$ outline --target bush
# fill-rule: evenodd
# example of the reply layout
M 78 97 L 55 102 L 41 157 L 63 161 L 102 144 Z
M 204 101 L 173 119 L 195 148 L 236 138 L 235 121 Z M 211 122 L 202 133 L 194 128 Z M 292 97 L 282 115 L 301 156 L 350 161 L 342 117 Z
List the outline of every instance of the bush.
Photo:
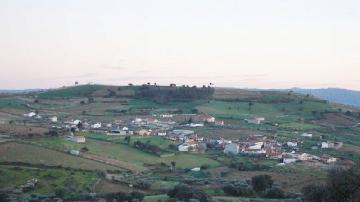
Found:
M 144 194 L 140 192 L 135 191 L 133 192 L 128 193 L 120 192 L 107 194 L 105 197 L 105 200 L 108 202 L 115 202 L 113 201 L 120 202 L 126 201 L 129 202 L 142 201 L 144 198 Z
M 285 194 L 283 190 L 278 188 L 270 188 L 272 189 L 268 189 L 264 195 L 265 198 L 278 199 L 280 199 L 285 198 Z
M 360 165 L 356 165 L 348 169 L 334 169 L 329 171 L 326 184 L 324 185 L 311 185 L 304 187 L 302 191 L 304 200 L 305 201 L 359 201 L 360 197 Z
M 197 189 L 196 188 L 184 185 L 178 185 L 168 192 L 168 195 L 170 198 L 182 201 L 189 202 L 195 199 L 201 202 L 207 202 L 211 201 L 211 197 L 205 192 L 203 190 Z
M 267 175 L 258 175 L 253 177 L 251 182 L 254 190 L 258 192 L 260 192 L 266 190 L 267 188 L 271 188 L 273 184 L 273 179 L 272 181 L 271 176 Z
M 223 190 L 227 195 L 239 197 L 239 196 L 246 197 L 252 196 L 254 193 L 254 191 L 246 184 L 230 184 L 223 187 Z
M 303 201 L 310 202 L 323 202 L 328 201 L 329 197 L 329 192 L 326 186 L 322 185 L 308 185 L 302 189 L 303 197 Z

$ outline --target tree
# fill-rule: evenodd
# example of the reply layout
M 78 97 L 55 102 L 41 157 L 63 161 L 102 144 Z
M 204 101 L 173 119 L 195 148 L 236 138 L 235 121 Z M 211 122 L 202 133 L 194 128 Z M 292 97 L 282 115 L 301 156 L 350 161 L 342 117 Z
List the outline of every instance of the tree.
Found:
M 134 191 L 129 193 L 120 192 L 107 194 L 105 197 L 105 200 L 108 202 L 121 202 L 125 201 L 130 202 L 142 201 L 144 198 L 144 194 L 140 192 Z
M 175 170 L 176 164 L 175 160 L 174 162 L 173 160 L 171 163 L 171 169 L 174 170 Z
M 0 193 L 0 201 L 5 202 L 11 201 L 9 199 L 9 198 L 8 194 L 4 193 Z
M 252 196 L 254 193 L 254 191 L 246 184 L 242 184 L 238 183 L 236 184 L 229 184 L 222 187 L 223 190 L 227 195 L 239 197 L 239 196 L 246 197 Z
M 304 187 L 302 191 L 303 195 L 304 201 L 314 202 L 321 201 L 319 202 L 332 201 L 337 202 L 337 201 L 341 202 L 345 201 L 354 202 L 360 200 L 360 165 L 356 165 L 348 169 L 342 169 L 336 168 L 329 171 L 326 184 L 322 185 L 311 185 Z
M 184 185 L 178 185 L 173 188 L 173 189 L 169 191 L 167 195 L 171 198 L 176 199 L 179 201 L 183 201 L 188 202 L 193 200 L 193 199 L 197 200 L 201 202 L 207 202 L 211 201 L 211 197 L 205 192 L 203 190 L 197 189 L 197 188 Z
M 249 111 L 251 111 L 252 107 L 254 104 L 251 100 L 248 104 L 249 108 Z
M 329 192 L 325 185 L 308 185 L 302 189 L 303 197 L 303 201 L 308 202 L 324 202 L 328 201 L 329 196 Z
M 88 152 L 89 150 L 87 147 L 83 147 L 79 150 L 82 152 Z
M 265 198 L 280 199 L 284 198 L 285 196 L 285 194 L 283 190 L 278 188 L 270 188 L 272 189 L 268 189 L 264 195 Z
M 130 145 L 131 140 L 131 136 L 126 136 L 124 139 L 124 141 L 128 144 L 126 145 Z
M 252 177 L 252 185 L 254 190 L 258 192 L 260 192 L 266 190 L 267 188 L 271 188 L 273 184 L 273 179 L 272 181 L 271 176 L 267 175 L 260 175 Z

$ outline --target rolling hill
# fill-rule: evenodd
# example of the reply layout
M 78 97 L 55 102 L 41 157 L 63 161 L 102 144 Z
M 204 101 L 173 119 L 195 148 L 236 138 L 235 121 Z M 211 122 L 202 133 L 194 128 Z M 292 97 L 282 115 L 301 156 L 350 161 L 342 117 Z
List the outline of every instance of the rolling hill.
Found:
M 360 107 L 360 91 L 356 91 L 344 89 L 337 88 L 317 89 L 308 89 L 294 88 L 290 90 L 292 90 L 297 93 L 308 94 L 327 100 L 331 102 L 333 102 L 341 104 L 350 105 Z

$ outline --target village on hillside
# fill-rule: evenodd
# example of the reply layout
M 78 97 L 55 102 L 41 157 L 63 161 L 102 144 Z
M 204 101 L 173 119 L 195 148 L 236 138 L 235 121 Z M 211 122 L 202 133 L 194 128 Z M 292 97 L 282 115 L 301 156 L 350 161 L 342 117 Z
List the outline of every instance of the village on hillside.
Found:
M 303 190 L 315 182 L 326 182 L 327 172 L 333 169 L 348 169 L 354 167 L 359 157 L 358 133 L 360 135 L 360 110 L 346 106 L 335 105 L 308 95 L 302 95 L 291 92 L 254 91 L 227 89 L 214 89 L 209 86 L 158 86 L 154 84 L 134 85 L 123 86 L 79 85 L 47 91 L 24 94 L 0 94 L 0 173 L 5 173 L 6 180 L 0 182 L 0 193 L 6 193 L 13 201 L 46 199 L 51 201 L 72 200 L 94 200 L 108 197 L 113 198 L 116 193 L 134 193 L 146 200 L 158 197 L 165 202 L 170 195 L 164 194 L 178 189 L 191 193 L 195 191 L 215 198 L 223 197 L 274 198 L 301 200 Z M 271 183 L 258 190 L 253 184 L 258 179 Z

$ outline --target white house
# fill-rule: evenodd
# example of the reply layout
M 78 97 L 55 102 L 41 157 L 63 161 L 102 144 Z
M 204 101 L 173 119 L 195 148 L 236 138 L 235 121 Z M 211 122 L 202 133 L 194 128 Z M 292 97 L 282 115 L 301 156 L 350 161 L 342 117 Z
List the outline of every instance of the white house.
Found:
M 174 116 L 171 114 L 163 114 L 161 115 L 160 116 L 160 117 L 165 118 L 172 118 Z
M 238 144 L 234 143 L 230 143 L 230 144 L 225 145 L 224 153 L 227 154 L 238 154 L 240 149 Z
M 35 112 L 31 112 L 27 114 L 24 114 L 25 117 L 27 117 L 31 118 L 37 115 L 36 114 Z
M 337 160 L 337 158 L 331 157 L 329 159 L 328 158 L 326 162 L 330 164 L 331 163 L 335 163 Z
M 263 142 L 257 142 L 253 145 L 248 147 L 247 149 L 250 150 L 261 150 L 264 144 Z
M 191 169 L 191 171 L 197 172 L 201 171 L 201 168 L 200 167 L 196 167 L 196 168 Z
M 257 124 L 261 124 L 264 120 L 265 122 L 265 118 L 263 117 L 256 117 L 258 118 L 249 119 L 245 119 L 248 123 Z
M 289 142 L 291 141 L 287 142 L 287 146 L 290 147 L 297 147 L 297 145 L 298 147 L 297 142 Z
M 304 133 L 300 136 L 305 137 L 313 138 L 312 137 L 313 135 L 309 133 Z
M 192 127 L 204 127 L 204 124 L 202 123 L 190 123 L 189 126 Z
M 50 118 L 50 120 L 52 123 L 56 123 L 58 120 L 59 119 L 55 116 L 54 116 Z
M 143 120 L 140 118 L 135 118 L 133 122 L 136 123 L 141 123 Z
M 94 129 L 98 129 L 102 127 L 102 124 L 100 123 L 96 123 L 90 126 L 92 127 L 90 128 Z
M 70 139 L 73 139 L 71 140 L 77 143 L 85 143 L 86 142 L 86 138 L 83 136 L 74 136 Z
M 166 136 L 168 134 L 164 131 L 160 132 L 158 132 L 157 135 L 160 136 Z
M 75 120 L 74 122 L 73 120 L 73 125 L 77 125 L 82 122 L 79 120 Z
M 313 155 L 307 154 L 308 153 L 304 153 L 298 156 L 299 161 L 300 160 L 305 161 L 312 160 L 313 159 Z
M 123 127 L 122 130 L 124 131 L 128 131 L 130 129 L 127 127 Z
M 321 145 L 322 150 L 323 149 L 327 148 L 331 148 L 329 146 L 329 143 L 327 142 L 322 142 Z
M 214 123 L 216 119 L 214 119 L 216 118 L 211 116 L 207 118 L 206 117 L 206 122 L 210 123 Z

